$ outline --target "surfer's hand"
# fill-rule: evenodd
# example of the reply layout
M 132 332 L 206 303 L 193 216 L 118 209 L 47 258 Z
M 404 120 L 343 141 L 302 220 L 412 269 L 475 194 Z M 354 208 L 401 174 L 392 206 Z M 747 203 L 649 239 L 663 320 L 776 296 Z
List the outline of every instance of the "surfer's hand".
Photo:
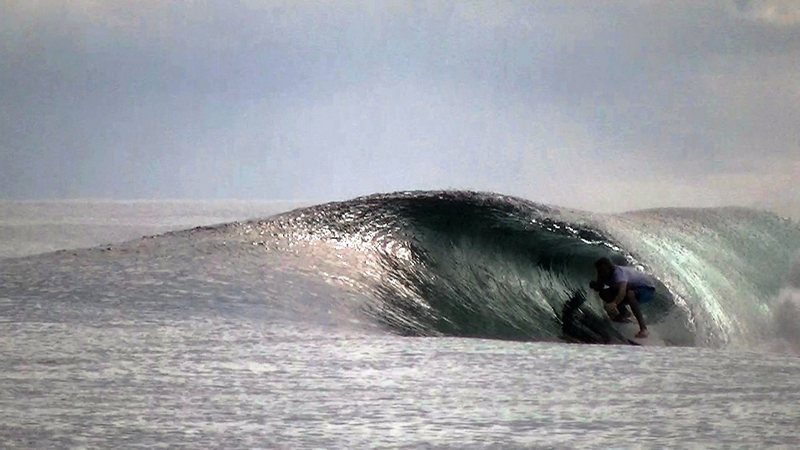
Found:
M 619 313 L 617 307 L 614 303 L 608 303 L 604 306 L 608 314 L 612 317 L 616 317 Z

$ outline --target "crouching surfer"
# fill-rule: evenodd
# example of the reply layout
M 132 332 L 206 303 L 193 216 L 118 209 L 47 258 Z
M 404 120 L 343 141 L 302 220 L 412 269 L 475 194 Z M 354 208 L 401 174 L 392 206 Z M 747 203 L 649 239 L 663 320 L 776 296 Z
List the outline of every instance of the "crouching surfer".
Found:
M 653 298 L 655 291 L 655 286 L 650 277 L 632 267 L 615 265 L 609 258 L 602 258 L 596 261 L 595 266 L 597 273 L 597 279 L 589 283 L 591 288 L 599 292 L 601 297 L 606 304 L 606 309 L 613 320 L 624 321 L 631 315 L 626 308 L 630 306 L 641 330 L 636 334 L 636 338 L 646 338 L 649 334 L 639 304 L 647 303 Z

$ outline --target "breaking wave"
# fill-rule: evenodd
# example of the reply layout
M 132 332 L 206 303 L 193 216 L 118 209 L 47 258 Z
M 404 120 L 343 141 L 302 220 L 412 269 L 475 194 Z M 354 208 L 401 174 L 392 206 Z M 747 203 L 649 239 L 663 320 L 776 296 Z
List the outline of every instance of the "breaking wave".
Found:
M 600 215 L 542 205 L 517 198 L 487 193 L 441 191 L 382 194 L 300 209 L 271 218 L 170 233 L 102 249 L 66 252 L 11 261 L 2 276 L 6 298 L 96 298 L 101 291 L 122 306 L 126 297 L 176 302 L 176 308 L 237 302 L 281 314 L 282 320 L 365 322 L 393 333 L 424 336 L 461 336 L 504 339 L 623 343 L 627 342 L 607 319 L 587 283 L 593 277 L 593 262 L 602 255 L 642 269 L 658 280 L 655 300 L 643 306 L 645 315 L 667 345 L 735 346 L 750 347 L 779 333 L 774 319 L 787 302 L 778 300 L 790 273 L 791 260 L 800 247 L 800 230 L 794 223 L 771 214 L 738 208 L 688 209 L 657 209 L 613 215 Z

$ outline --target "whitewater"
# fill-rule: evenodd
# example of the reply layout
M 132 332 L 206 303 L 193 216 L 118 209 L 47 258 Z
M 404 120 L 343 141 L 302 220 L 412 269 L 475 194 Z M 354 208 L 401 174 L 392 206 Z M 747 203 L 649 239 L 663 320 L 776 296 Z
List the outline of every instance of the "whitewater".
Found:
M 615 214 L 593 214 L 492 193 L 440 191 L 382 194 L 285 211 L 289 205 L 205 203 L 3 203 L 0 207 L 0 308 L 0 446 L 5 447 L 369 447 L 379 446 L 508 447 L 795 447 L 800 445 L 800 301 L 800 227 L 791 220 L 746 208 L 658 209 Z M 642 347 L 609 321 L 589 285 L 595 259 L 604 256 L 646 272 L 657 281 L 656 298 L 642 309 L 657 339 Z

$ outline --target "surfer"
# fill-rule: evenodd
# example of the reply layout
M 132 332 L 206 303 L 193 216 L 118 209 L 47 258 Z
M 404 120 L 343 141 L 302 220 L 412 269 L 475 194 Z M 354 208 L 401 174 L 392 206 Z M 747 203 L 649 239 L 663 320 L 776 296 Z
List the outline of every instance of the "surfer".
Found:
M 645 338 L 649 335 L 646 324 L 642 315 L 639 305 L 651 301 L 656 290 L 653 281 L 645 274 L 632 267 L 615 265 L 609 258 L 602 258 L 596 261 L 597 279 L 590 282 L 590 287 L 599 292 L 601 297 L 606 303 L 606 309 L 615 320 L 624 321 L 630 314 L 627 310 L 628 305 L 631 308 L 640 328 L 637 338 Z

